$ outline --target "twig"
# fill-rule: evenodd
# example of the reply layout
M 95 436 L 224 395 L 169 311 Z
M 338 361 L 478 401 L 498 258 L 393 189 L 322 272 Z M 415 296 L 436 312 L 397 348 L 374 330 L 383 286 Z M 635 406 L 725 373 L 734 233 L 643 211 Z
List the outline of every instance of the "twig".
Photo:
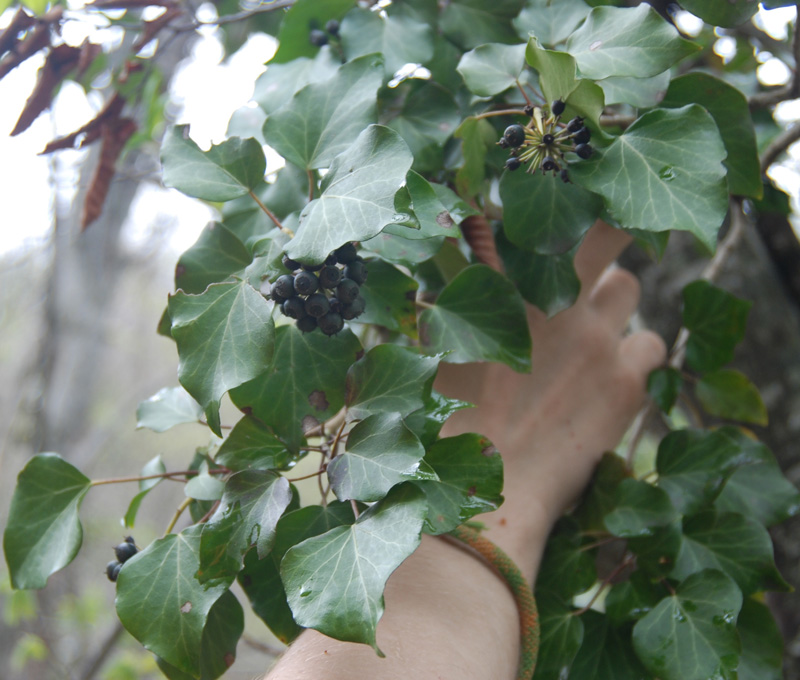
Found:
M 532 106 L 532 103 L 527 94 L 524 90 L 518 79 L 515 79 L 515 82 L 526 103 L 528 106 Z
M 208 511 L 198 522 L 198 524 L 202 524 L 208 521 L 212 515 L 216 512 L 220 504 L 220 500 L 216 500 Z
M 309 186 L 309 194 L 308 198 L 309 204 L 314 198 L 314 191 L 316 183 L 314 174 L 311 169 L 307 169 L 307 173 Z
M 800 139 L 800 123 L 796 123 L 783 131 L 773 139 L 761 155 L 760 165 L 762 174 L 767 172 L 767 170 L 787 148 Z
M 164 536 L 166 536 L 170 534 L 174 528 L 178 520 L 184 511 L 194 499 L 187 497 L 179 506 L 165 531 Z
M 326 471 L 327 465 L 323 463 L 317 471 L 309 474 L 294 478 L 287 478 L 288 483 L 293 483 L 304 480 L 309 479 L 313 477 L 318 477 Z
M 355 500 L 351 498 L 350 502 L 354 517 L 356 521 L 359 517 L 359 514 L 357 504 Z
M 593 596 L 587 605 L 577 611 L 573 612 L 573 616 L 580 616 L 590 609 L 600 595 L 615 577 L 617 576 L 634 561 L 633 555 L 629 555 L 606 577 Z
M 505 109 L 499 110 L 485 112 L 471 117 L 475 119 L 480 119 L 497 116 L 512 115 L 519 115 L 523 116 L 526 115 L 524 111 L 519 109 Z
M 106 637 L 98 651 L 86 666 L 84 671 L 78 680 L 92 680 L 97 674 L 119 641 L 124 629 L 121 623 L 118 619 Z
M 246 20 L 256 15 L 280 9 L 284 9 L 292 6 L 296 0 L 276 0 L 258 8 L 220 17 L 216 19 L 208 21 L 194 21 L 184 25 L 172 27 L 175 32 L 182 32 L 194 30 L 204 26 L 223 25 Z
M 800 97 L 800 2 L 796 2 L 795 6 L 797 13 L 797 18 L 795 24 L 792 51 L 795 63 L 792 81 L 786 86 L 779 88 L 775 88 L 765 92 L 754 94 L 749 98 L 748 103 L 751 110 L 767 108 L 783 101 Z
M 113 478 L 90 481 L 91 486 L 95 486 L 109 484 L 135 482 L 160 478 L 168 478 L 178 476 L 186 476 L 199 474 L 199 470 L 186 470 L 182 471 L 177 471 L 161 473 L 151 475 L 120 478 Z M 225 474 L 231 471 L 227 468 L 217 468 L 208 471 L 208 474 Z
M 420 299 L 415 299 L 414 303 L 421 308 L 426 309 L 435 309 L 435 305 L 432 304 L 424 301 Z
M 601 115 L 599 121 L 602 126 L 607 127 L 619 127 L 625 129 L 634 123 L 637 117 L 628 115 Z
M 294 232 L 291 230 L 283 226 L 274 213 L 268 209 L 252 190 L 248 192 L 257 204 L 267 215 L 280 230 L 292 238 L 294 237 Z
M 283 650 L 266 644 L 258 640 L 247 634 L 243 634 L 241 637 L 242 642 L 254 649 L 274 658 L 280 656 L 283 652 Z

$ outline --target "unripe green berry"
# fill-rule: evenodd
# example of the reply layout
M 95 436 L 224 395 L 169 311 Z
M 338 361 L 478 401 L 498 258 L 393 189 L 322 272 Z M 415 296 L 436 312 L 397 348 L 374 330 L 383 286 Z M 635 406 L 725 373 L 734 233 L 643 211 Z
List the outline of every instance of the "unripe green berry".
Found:
M 300 295 L 310 295 L 319 289 L 319 281 L 316 275 L 308 271 L 302 271 L 295 276 L 294 283 L 295 291 Z

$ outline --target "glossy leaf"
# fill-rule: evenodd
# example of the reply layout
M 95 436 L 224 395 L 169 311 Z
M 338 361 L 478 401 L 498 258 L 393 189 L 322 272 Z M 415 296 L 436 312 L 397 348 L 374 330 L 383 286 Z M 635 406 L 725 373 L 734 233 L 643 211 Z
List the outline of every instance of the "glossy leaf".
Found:
M 348 369 L 346 381 L 346 401 L 349 417 L 356 420 L 365 418 L 369 415 L 394 412 L 404 416 L 423 407 L 426 396 L 430 394 L 431 385 L 439 364 L 439 358 L 422 356 L 407 348 L 389 344 L 382 344 L 373 348 L 362 358 Z
M 781 590 L 788 587 L 774 565 L 772 542 L 766 530 L 761 524 L 738 513 L 720 513 L 710 510 L 685 518 L 683 524 L 684 540 L 672 575 L 681 580 L 703 569 L 718 569 L 734 580 L 745 595 L 762 590 Z
M 742 651 L 738 672 L 738 680 L 783 680 L 783 650 L 784 642 L 771 610 L 763 603 L 747 597 L 744 602 L 737 621 L 737 629 L 741 641 Z
M 437 534 L 445 533 L 480 513 L 493 511 L 502 504 L 503 470 L 502 458 L 490 442 L 480 435 L 469 433 L 437 440 L 428 450 L 424 460 L 435 472 L 440 480 L 415 482 L 426 494 L 428 505 L 425 526 L 426 533 Z
M 376 94 L 382 80 L 383 64 L 380 55 L 373 54 L 356 59 L 341 66 L 335 76 L 324 82 L 310 84 L 300 90 L 282 107 L 268 117 L 264 125 L 263 133 L 267 143 L 290 162 L 302 168 L 312 169 L 330 166 L 337 155 L 345 151 L 356 141 L 363 129 L 376 120 Z
M 721 369 L 704 375 L 695 385 L 695 395 L 703 407 L 709 414 L 725 418 L 764 426 L 768 425 L 768 415 L 758 390 L 743 373 L 730 369 Z
M 613 535 L 625 538 L 644 537 L 653 535 L 655 528 L 667 526 L 675 520 L 678 514 L 665 491 L 646 482 L 633 479 L 624 479 L 616 489 L 614 509 L 604 516 L 604 524 Z
M 191 477 L 184 486 L 184 492 L 187 497 L 199 501 L 216 501 L 222 498 L 224 490 L 224 483 L 220 477 L 209 473 L 208 462 L 204 460 L 200 465 L 198 474 Z
M 629 478 L 631 474 L 623 458 L 612 452 L 605 452 L 595 469 L 592 480 L 578 506 L 572 514 L 578 520 L 582 529 L 592 531 L 605 531 L 603 517 L 613 509 L 615 502 L 616 490 L 622 480 Z
M 245 410 L 260 420 L 285 442 L 290 451 L 296 452 L 302 444 L 304 431 L 314 427 L 336 413 L 344 403 L 344 387 L 346 373 L 349 367 L 358 357 L 361 347 L 356 337 L 347 329 L 330 338 L 317 331 L 305 335 L 293 324 L 279 327 L 276 332 L 275 357 L 269 369 L 254 379 L 231 392 L 231 398 L 240 409 Z
M 302 626 L 315 629 L 335 639 L 370 644 L 380 655 L 375 636 L 376 626 L 384 611 L 383 590 L 388 577 L 419 545 L 423 518 L 427 510 L 423 494 L 409 483 L 393 488 L 387 497 L 364 512 L 354 525 L 337 527 L 319 536 L 308 539 L 290 549 L 281 563 L 281 574 L 295 620 Z
M 394 195 L 404 182 L 413 159 L 407 146 L 397 133 L 383 126 L 371 125 L 364 130 L 347 150 L 336 158 L 322 182 L 322 195 L 307 205 L 300 217 L 300 228 L 285 250 L 289 256 L 304 262 L 321 263 L 330 252 L 350 241 L 362 241 L 377 235 L 385 225 L 395 220 Z
M 265 156 L 260 144 L 254 139 L 231 138 L 218 145 L 214 145 L 206 152 L 202 151 L 188 135 L 188 127 L 173 127 L 166 134 L 161 150 L 161 160 L 163 168 L 163 184 L 168 187 L 173 187 L 190 196 L 207 200 L 224 202 L 246 195 L 263 181 L 266 164 Z
M 669 574 L 675 565 L 683 540 L 680 519 L 676 519 L 672 524 L 653 528 L 649 536 L 632 538 L 628 539 L 627 547 L 636 557 L 636 566 L 650 577 L 662 578 Z
M 584 635 L 584 627 L 582 619 L 574 615 L 574 610 L 558 597 L 546 591 L 537 591 L 536 596 L 540 625 L 540 648 L 533 680 L 546 680 L 550 678 L 568 677 L 571 666 L 582 644 Z
M 131 501 L 124 517 L 124 526 L 128 528 L 134 528 L 136 515 L 143 499 L 149 492 L 153 488 L 163 480 L 163 476 L 149 479 L 143 479 L 138 482 L 139 491 Z M 143 466 L 140 472 L 140 476 L 145 477 L 162 474 L 166 472 L 166 468 L 159 454 Z
M 172 333 L 177 343 L 180 360 L 178 370 L 178 378 L 185 389 L 203 406 L 209 426 L 220 437 L 219 402 L 225 392 L 244 383 L 260 374 L 271 362 L 274 344 L 274 328 L 269 305 L 263 297 L 250 286 L 244 283 L 212 284 L 202 295 L 187 295 L 179 291 L 169 298 L 169 311 L 172 322 Z
M 199 294 L 206 290 L 208 284 L 225 281 L 231 275 L 247 267 L 252 262 L 252 255 L 241 240 L 224 225 L 218 222 L 210 222 L 192 246 L 182 254 L 176 267 L 175 286 L 184 292 L 190 294 Z
M 436 237 L 428 239 L 414 240 L 404 238 L 383 232 L 363 243 L 363 248 L 377 255 L 387 262 L 399 264 L 412 268 L 432 258 L 441 248 L 445 237 Z M 365 289 L 369 284 L 369 280 L 364 287 Z
M 613 76 L 649 77 L 660 74 L 681 59 L 697 51 L 701 48 L 681 38 L 674 26 L 664 20 L 649 5 L 645 4 L 633 8 L 595 7 L 580 27 L 569 36 L 565 50 L 574 57 L 583 76 L 595 80 Z
M 479 96 L 488 97 L 501 93 L 515 84 L 525 64 L 525 45 L 514 45 L 494 44 L 490 43 L 481 45 L 463 55 L 457 68 L 469 90 Z
M 683 381 L 680 372 L 676 369 L 667 366 L 667 368 L 657 369 L 648 374 L 647 389 L 649 395 L 655 402 L 659 409 L 668 414 L 671 410 L 678 398 Z
M 638 656 L 650 672 L 664 680 L 706 680 L 711 677 L 735 680 L 741 646 L 736 632 L 735 623 L 742 604 L 742 595 L 735 583 L 719 571 L 705 570 L 690 577 L 677 587 L 676 594 L 668 597 L 636 624 L 633 633 L 633 643 Z
M 470 408 L 472 404 L 456 399 L 451 399 L 432 390 L 425 400 L 423 407 L 408 415 L 404 420 L 407 426 L 417 435 L 424 446 L 428 448 L 435 442 L 444 423 L 454 413 L 465 408 Z
M 728 169 L 728 184 L 730 193 L 759 199 L 763 192 L 759 159 L 755 133 L 747 99 L 741 91 L 722 80 L 705 73 L 696 72 L 683 75 L 672 80 L 661 105 L 665 107 L 680 107 L 694 102 L 703 106 L 715 120 L 727 152 L 727 158 L 724 163 Z
M 427 238 L 441 236 L 457 238 L 461 235 L 456 223 L 430 183 L 416 172 L 412 171 L 407 174 L 405 189 L 408 193 L 411 204 L 411 208 L 420 228 L 418 233 L 414 233 L 414 237 Z
M 509 280 L 485 265 L 473 265 L 463 270 L 442 292 L 433 309 L 425 309 L 419 319 L 420 337 L 424 347 L 430 353 L 450 352 L 443 360 L 454 363 L 463 363 L 473 361 L 500 361 L 521 372 L 530 370 L 530 339 L 523 301 Z
M 545 255 L 562 255 L 575 246 L 594 223 L 601 212 L 603 202 L 599 197 L 572 183 L 566 183 L 557 178 L 534 176 L 521 172 L 505 172 L 500 181 L 500 194 L 503 205 L 503 227 L 509 240 L 521 249 Z
M 670 71 L 648 78 L 620 77 L 612 77 L 601 80 L 597 83 L 604 93 L 604 104 L 609 105 L 623 103 L 640 108 L 652 108 L 661 103 L 664 98 L 670 83 Z
M 417 333 L 415 300 L 418 282 L 387 262 L 376 259 L 368 261 L 367 265 L 369 273 L 366 283 L 361 286 L 360 293 L 367 305 L 363 314 L 358 318 L 358 322 L 376 324 L 416 339 Z
M 117 587 L 116 610 L 122 624 L 147 649 L 158 655 L 169 664 L 195 677 L 199 677 L 201 670 L 202 635 L 212 607 L 227 591 L 227 585 L 202 585 L 193 577 L 199 566 L 200 526 L 192 526 L 178 534 L 170 534 L 154 542 L 126 562 L 118 577 Z
M 335 76 L 340 62 L 334 58 L 330 50 L 319 50 L 314 58 L 302 57 L 284 63 L 270 62 L 266 70 L 256 81 L 254 89 L 253 98 L 268 115 L 274 113 L 289 101 L 295 93 L 310 83 L 323 82 Z
M 335 457 L 328 465 L 327 472 L 331 487 L 339 500 L 357 500 L 368 502 L 380 500 L 396 485 L 410 480 L 432 478 L 420 464 L 425 452 L 420 440 L 406 427 L 399 413 L 383 413 L 366 417 L 351 430 L 348 436 L 344 452 Z
M 602 196 L 609 213 L 624 227 L 656 232 L 671 230 L 691 231 L 710 251 L 714 249 L 717 232 L 727 212 L 728 205 L 725 169 L 722 163 L 726 153 L 715 124 L 710 115 L 696 104 L 679 109 L 657 109 L 644 114 L 607 148 L 596 152 L 592 159 L 570 166 L 570 175 L 573 181 Z
M 548 0 L 527 0 L 523 9 L 513 21 L 514 27 L 521 38 L 527 39 L 529 33 L 533 33 L 542 44 L 552 46 L 564 41 L 585 18 L 592 9 L 582 0 L 559 0 L 555 2 Z
M 510 21 L 518 14 L 523 4 L 523 0 L 498 0 L 489 5 L 483 0 L 454 0 L 445 7 L 440 17 L 440 26 L 445 36 L 462 48 L 468 50 L 485 43 L 515 43 L 517 38 Z
M 582 643 L 571 668 L 570 677 L 579 678 L 592 678 L 592 680 L 641 680 L 649 676 L 637 656 L 633 648 L 629 626 L 618 628 L 610 622 L 608 617 L 590 609 L 581 616 L 584 632 Z
M 653 582 L 641 569 L 633 572 L 628 580 L 613 585 L 609 590 L 605 600 L 605 610 L 610 620 L 618 624 L 628 621 L 635 621 L 640 619 L 657 606 L 657 604 L 669 593 L 662 583 Z
M 783 474 L 775 461 L 741 467 L 734 471 L 715 501 L 715 507 L 720 511 L 739 512 L 767 526 L 775 525 L 800 512 L 800 492 Z
M 539 81 L 545 98 L 549 102 L 559 99 L 566 102 L 571 94 L 578 86 L 577 64 L 573 56 L 563 51 L 549 50 L 543 48 L 535 36 L 534 36 L 529 39 L 526 49 L 526 62 L 539 73 Z
M 76 468 L 54 453 L 43 453 L 32 457 L 19 474 L 12 498 L 3 538 L 4 551 L 12 586 L 16 589 L 34 589 L 44 588 L 50 575 L 63 568 L 73 560 L 81 546 L 83 531 L 77 512 L 92 482 Z
M 181 387 L 173 387 L 171 388 L 163 388 L 154 395 L 140 403 L 137 409 L 137 428 L 145 428 L 158 432 L 164 432 L 178 424 L 191 423 L 197 423 L 203 415 L 203 408 Z
M 279 440 L 272 431 L 256 418 L 248 415 L 239 421 L 219 448 L 215 457 L 215 462 L 234 471 L 240 471 L 246 469 L 259 469 L 266 470 L 283 468 L 290 462 L 291 456 L 284 443 Z
M 709 24 L 729 28 L 735 27 L 745 22 L 758 11 L 758 5 L 748 0 L 681 0 L 681 6 L 685 9 Z
M 535 587 L 566 600 L 586 591 L 594 585 L 597 579 L 597 572 L 594 558 L 590 551 L 582 549 L 583 542 L 578 524 L 574 520 L 564 517 L 559 520 L 550 534 L 538 573 Z
M 708 282 L 698 279 L 683 288 L 683 323 L 691 333 L 686 348 L 686 358 L 688 366 L 697 371 L 713 371 L 732 360 L 734 348 L 744 336 L 747 319 L 751 305 L 749 301 L 741 300 Z

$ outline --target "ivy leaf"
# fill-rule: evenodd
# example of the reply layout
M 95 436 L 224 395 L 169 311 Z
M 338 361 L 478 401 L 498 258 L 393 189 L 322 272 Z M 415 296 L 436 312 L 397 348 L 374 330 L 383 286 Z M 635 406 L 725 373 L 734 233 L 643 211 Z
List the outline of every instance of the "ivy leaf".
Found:
M 356 420 L 363 419 L 370 415 L 392 412 L 405 416 L 422 407 L 438 368 L 440 358 L 422 356 L 407 348 L 391 344 L 381 344 L 373 348 L 362 358 L 348 369 L 346 381 L 346 401 L 349 417 Z
M 288 161 L 302 168 L 313 169 L 330 166 L 336 155 L 346 151 L 359 136 L 362 130 L 376 120 L 376 93 L 381 84 L 383 71 L 383 63 L 380 55 L 373 54 L 355 59 L 341 66 L 335 76 L 324 82 L 310 84 L 301 89 L 279 110 L 268 116 L 263 129 L 264 139 Z
M 503 468 L 501 456 L 487 439 L 474 433 L 468 433 L 457 436 L 441 439 L 430 445 L 424 460 L 435 472 L 440 481 L 419 481 L 414 483 L 425 492 L 428 507 L 425 523 L 425 532 L 436 535 L 448 532 L 478 514 L 495 510 L 502 504 Z
M 155 541 L 127 561 L 119 574 L 117 585 L 116 610 L 122 625 L 147 649 L 156 654 L 169 664 L 195 677 L 200 677 L 201 665 L 202 635 L 212 606 L 227 590 L 227 584 L 202 585 L 193 577 L 199 566 L 200 526 L 192 526 L 177 534 L 171 534 Z
M 538 72 L 541 87 L 547 101 L 551 102 L 558 99 L 566 102 L 578 85 L 577 66 L 575 59 L 566 52 L 544 49 L 535 36 L 531 36 L 526 47 L 526 62 Z
M 747 319 L 751 305 L 749 301 L 741 300 L 706 281 L 699 280 L 686 285 L 683 290 L 683 324 L 691 332 L 686 347 L 686 363 L 694 370 L 700 372 L 715 370 L 732 360 L 734 348 L 744 336 Z
M 324 261 L 328 254 L 348 241 L 363 241 L 377 235 L 385 225 L 395 220 L 394 195 L 404 182 L 413 159 L 407 146 L 397 133 L 383 126 L 369 125 L 358 137 L 350 148 L 336 158 L 322 182 L 322 196 L 308 204 L 301 214 L 299 231 L 286 247 L 289 257 L 305 262 L 316 263 Z
M 206 200 L 222 202 L 246 195 L 263 181 L 266 161 L 261 145 L 254 139 L 231 138 L 218 145 L 214 145 L 205 153 L 188 136 L 188 126 L 177 126 L 170 129 L 165 136 L 161 151 L 164 186 L 175 188 L 187 195 Z
M 653 370 L 648 376 L 647 385 L 647 391 L 649 395 L 663 412 L 669 414 L 678 398 L 682 384 L 682 377 L 679 370 L 670 367 Z
M 547 0 L 527 0 L 525 6 L 517 17 L 512 22 L 520 38 L 527 39 L 532 32 L 542 44 L 552 46 L 564 41 L 585 18 L 592 9 L 582 0 L 561 0 L 554 2 Z
M 388 577 L 419 545 L 423 518 L 427 509 L 423 494 L 409 483 L 394 488 L 382 501 L 370 507 L 353 525 L 337 527 L 319 536 L 308 539 L 290 549 L 281 563 L 281 574 L 295 621 L 301 626 L 315 629 L 335 639 L 369 644 L 381 655 L 375 636 L 376 626 L 384 611 L 383 590 Z
M 361 349 L 359 341 L 348 329 L 330 337 L 317 332 L 304 334 L 292 324 L 277 328 L 274 359 L 268 370 L 249 382 L 231 391 L 232 401 L 241 409 L 250 412 L 283 440 L 290 451 L 296 452 L 302 444 L 303 432 L 323 422 L 337 412 L 344 403 L 344 386 L 346 373 L 350 365 L 356 360 Z
M 557 523 L 549 536 L 536 581 L 536 588 L 547 592 L 566 600 L 586 591 L 594 585 L 597 579 L 597 572 L 594 558 L 590 552 L 582 549 L 582 538 L 578 523 L 567 517 L 562 517 Z
M 263 297 L 245 282 L 213 284 L 202 295 L 188 295 L 179 291 L 169 298 L 169 312 L 172 323 L 172 333 L 178 345 L 179 358 L 178 377 L 184 388 L 203 406 L 209 426 L 214 433 L 220 436 L 219 403 L 225 392 L 244 383 L 260 374 L 271 362 L 275 333 L 269 305 Z
M 610 620 L 618 624 L 629 621 L 639 620 L 657 606 L 668 592 L 662 583 L 654 583 L 641 569 L 633 572 L 628 580 L 614 584 L 608 592 L 605 602 L 605 610 Z
M 281 642 L 288 644 L 303 630 L 295 622 L 288 604 L 280 574 L 280 564 L 285 554 L 290 548 L 306 539 L 323 534 L 336 527 L 351 524 L 355 521 L 350 503 L 332 501 L 324 507 L 317 505 L 305 507 L 286 514 L 278 521 L 274 546 L 267 557 L 259 561 L 256 553 L 251 551 L 245 555 L 244 567 L 237 578 L 249 599 L 254 613 L 260 617 Z
M 215 462 L 234 471 L 239 471 L 247 469 L 258 469 L 267 470 L 284 468 L 291 460 L 291 455 L 287 449 L 285 444 L 278 439 L 271 430 L 255 417 L 248 415 L 239 421 L 219 448 L 215 457 Z
M 735 581 L 745 596 L 760 590 L 784 590 L 789 588 L 774 565 L 772 542 L 768 533 L 761 524 L 738 513 L 718 513 L 712 509 L 685 518 L 683 522 L 684 539 L 672 574 L 675 578 L 683 579 L 703 569 L 717 569 L 724 572 Z
M 473 196 L 479 193 L 485 177 L 485 160 L 488 148 L 496 142 L 496 133 L 493 127 L 486 119 L 466 118 L 454 132 L 454 137 L 462 140 L 461 148 L 463 162 L 456 172 L 456 184 L 459 194 L 463 196 Z
M 559 677 L 566 677 L 583 641 L 584 629 L 582 618 L 575 616 L 572 608 L 555 595 L 546 591 L 536 591 L 536 598 L 540 624 L 540 648 L 533 680 L 543 680 Z
M 710 25 L 728 28 L 733 28 L 745 22 L 758 11 L 758 6 L 748 0 L 681 0 L 681 6 Z
M 443 10 L 440 17 L 440 27 L 445 36 L 465 50 L 471 49 L 485 43 L 507 43 L 514 44 L 518 40 L 511 25 L 511 21 L 519 12 L 523 4 L 523 0 L 498 0 L 487 6 L 484 0 L 452 0 Z
M 671 230 L 684 230 L 693 233 L 711 252 L 714 248 L 718 229 L 727 213 L 728 198 L 723 161 L 726 154 L 715 123 L 709 114 L 696 104 L 678 109 L 657 109 L 644 114 L 607 148 L 596 152 L 596 158 L 570 166 L 570 177 L 577 183 L 602 196 L 609 214 L 624 227 L 656 232 Z
M 242 567 L 242 556 L 254 545 L 259 559 L 263 559 L 270 551 L 275 535 L 275 526 L 292 499 L 289 483 L 285 478 L 270 471 L 258 470 L 246 470 L 235 474 L 228 479 L 218 508 L 202 529 L 199 554 L 200 564 L 196 577 L 202 583 L 222 579 L 233 579 Z
M 629 478 L 631 474 L 622 458 L 613 452 L 605 452 L 595 470 L 591 483 L 587 486 L 587 491 L 573 514 L 580 524 L 582 529 L 592 531 L 605 531 L 603 517 L 614 509 L 616 491 L 622 480 Z
M 658 606 L 635 625 L 633 632 L 633 645 L 640 659 L 651 673 L 664 680 L 706 680 L 711 677 L 735 680 L 741 647 L 734 624 L 742 605 L 742 595 L 735 583 L 722 573 L 715 570 L 706 570 L 691 576 L 678 586 L 675 595 L 664 598 Z
M 463 54 L 457 68 L 467 87 L 472 93 L 482 97 L 490 97 L 500 93 L 513 86 L 519 77 L 521 72 L 525 65 L 525 45 L 515 45 L 491 44 L 481 45 Z
M 353 428 L 348 435 L 345 452 L 335 457 L 328 465 L 327 472 L 331 487 L 339 500 L 377 501 L 384 497 L 391 488 L 406 480 L 432 478 L 424 473 L 420 464 L 425 452 L 420 440 L 406 427 L 399 413 L 383 413 L 369 416 Z
M 418 282 L 390 264 L 381 260 L 375 259 L 368 261 L 367 265 L 369 273 L 367 281 L 361 286 L 360 293 L 366 304 L 365 312 L 357 319 L 362 323 L 376 324 L 416 339 L 417 335 L 417 328 L 415 300 Z
M 181 255 L 176 267 L 175 286 L 189 294 L 199 294 L 206 290 L 208 284 L 224 281 L 231 275 L 247 267 L 252 262 L 252 255 L 241 240 L 224 225 L 218 222 L 210 222 L 201 233 L 196 243 Z
M 582 76 L 594 80 L 615 76 L 648 77 L 658 75 L 683 58 L 699 50 L 700 46 L 682 39 L 675 27 L 662 19 L 655 10 L 645 4 L 633 8 L 595 7 L 580 27 L 569 36 L 565 50 L 574 57 Z
M 414 215 L 417 219 L 420 227 L 418 235 L 423 238 L 428 238 L 439 236 L 458 238 L 461 234 L 453 218 L 430 183 L 416 172 L 412 171 L 407 174 L 405 189 L 408 193 Z
M 772 526 L 800 513 L 800 492 L 783 474 L 777 464 L 773 461 L 747 466 L 735 470 L 716 499 L 715 506 L 719 511 L 739 512 L 766 526 Z
M 625 103 L 638 108 L 653 108 L 662 102 L 669 86 L 671 74 L 668 70 L 660 74 L 649 78 L 619 77 L 611 77 L 598 81 L 597 85 L 603 90 L 605 105 Z M 684 102 L 682 105 L 692 102 Z
M 76 468 L 54 453 L 43 453 L 33 457 L 18 475 L 17 484 L 12 497 L 3 541 L 12 587 L 16 589 L 39 589 L 45 587 L 49 576 L 69 564 L 74 558 L 82 544 L 82 528 L 78 515 L 81 504 L 92 482 Z
M 203 415 L 203 408 L 181 387 L 174 387 L 160 389 L 156 394 L 141 402 L 137 409 L 137 428 L 147 428 L 159 433 L 164 432 L 176 425 L 186 423 L 197 423 Z
M 441 248 L 445 241 L 444 237 L 435 237 L 427 239 L 412 240 L 384 232 L 362 243 L 363 248 L 377 255 L 385 261 L 400 264 L 412 268 L 432 258 Z M 370 284 L 369 279 L 362 289 L 362 295 L 365 288 Z M 368 312 L 358 319 L 366 320 L 366 316 Z
M 742 652 L 738 672 L 738 680 L 783 680 L 783 639 L 772 613 L 764 603 L 748 598 L 744 600 L 737 622 L 737 627 L 742 647 Z
M 333 55 L 330 50 L 319 50 L 314 58 L 302 57 L 283 63 L 278 63 L 273 60 L 268 65 L 265 72 L 257 79 L 254 87 L 253 100 L 269 115 L 275 112 L 291 99 L 295 93 L 310 83 L 324 82 L 335 76 L 340 63 Z
M 542 177 L 532 177 L 526 173 L 507 172 L 500 179 L 500 194 L 503 204 L 503 227 L 510 242 L 524 250 L 546 255 L 562 255 L 574 247 L 594 223 L 602 210 L 602 200 L 597 196 L 574 184 Z
M 743 373 L 730 369 L 721 369 L 704 375 L 695 385 L 695 395 L 703 407 L 709 414 L 725 418 L 764 426 L 768 425 L 768 415 L 758 390 Z
M 404 420 L 406 424 L 418 437 L 424 446 L 428 448 L 435 442 L 444 423 L 452 414 L 459 410 L 472 407 L 470 403 L 456 399 L 450 399 L 435 391 L 431 391 L 425 400 L 423 407 L 408 415 Z
M 654 534 L 654 528 L 667 526 L 677 518 L 678 513 L 672 504 L 669 496 L 664 490 L 642 481 L 633 479 L 624 479 L 616 489 L 614 508 L 604 518 L 604 524 L 611 534 L 624 538 L 646 537 Z
M 433 309 L 425 309 L 419 319 L 420 338 L 427 352 L 432 353 L 450 352 L 444 359 L 452 363 L 464 363 L 474 361 L 501 361 L 520 373 L 530 370 L 530 336 L 523 301 L 519 294 L 509 280 L 486 265 L 472 265 L 461 271 L 440 294 Z
M 311 44 L 308 38 L 310 26 L 324 26 L 329 19 L 340 19 L 353 5 L 353 0 L 327 0 L 321 3 L 316 0 L 296 0 L 283 19 L 278 36 L 279 47 L 270 64 L 290 62 L 299 57 L 311 57 L 318 51 L 317 47 Z
M 139 491 L 131 501 L 124 517 L 124 526 L 128 528 L 133 528 L 136 516 L 141 503 L 150 490 L 162 481 L 164 477 L 156 477 L 158 478 L 143 479 L 138 482 Z M 166 468 L 159 454 L 145 464 L 140 472 L 140 476 L 145 477 L 162 474 L 166 472 Z
M 207 459 L 199 465 L 198 474 L 192 477 L 184 486 L 184 493 L 189 498 L 200 501 L 216 501 L 222 498 L 224 490 L 224 482 L 216 476 L 212 476 L 209 472 Z
M 740 90 L 722 80 L 705 73 L 695 72 L 672 79 L 661 106 L 670 108 L 695 103 L 704 107 L 715 120 L 727 152 L 725 165 L 728 169 L 728 184 L 730 193 L 759 199 L 764 195 L 755 132 L 746 97 Z M 747 3 L 750 9 L 754 9 L 751 3 Z
M 619 628 L 612 624 L 608 617 L 590 609 L 580 616 L 585 630 L 582 643 L 570 670 L 570 676 L 576 678 L 592 678 L 592 680 L 641 680 L 649 676 L 636 655 L 632 643 L 629 626 Z
M 654 528 L 649 536 L 628 539 L 628 549 L 637 557 L 637 567 L 649 576 L 662 578 L 669 574 L 676 562 L 682 543 L 681 521 L 678 519 L 669 525 Z

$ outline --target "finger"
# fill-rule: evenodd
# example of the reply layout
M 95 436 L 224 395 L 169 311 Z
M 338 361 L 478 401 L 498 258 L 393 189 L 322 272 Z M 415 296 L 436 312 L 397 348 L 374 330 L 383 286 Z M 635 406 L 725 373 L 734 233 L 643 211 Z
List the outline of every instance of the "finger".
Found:
M 615 269 L 607 269 L 600 277 L 594 288 L 590 293 L 589 302 L 608 322 L 612 328 L 618 330 L 621 334 L 626 328 L 630 318 L 638 306 L 640 295 L 640 287 L 638 279 L 626 270 L 617 268 Z
M 640 375 L 644 381 L 648 374 L 665 363 L 667 354 L 667 349 L 663 340 L 656 332 L 645 330 L 630 335 L 623 339 L 620 345 L 620 354 L 625 362 L 634 373 Z
M 590 291 L 600 274 L 616 259 L 632 240 L 628 234 L 612 227 L 601 220 L 597 220 L 585 237 L 579 248 L 574 261 L 576 271 L 581 282 L 583 291 Z

